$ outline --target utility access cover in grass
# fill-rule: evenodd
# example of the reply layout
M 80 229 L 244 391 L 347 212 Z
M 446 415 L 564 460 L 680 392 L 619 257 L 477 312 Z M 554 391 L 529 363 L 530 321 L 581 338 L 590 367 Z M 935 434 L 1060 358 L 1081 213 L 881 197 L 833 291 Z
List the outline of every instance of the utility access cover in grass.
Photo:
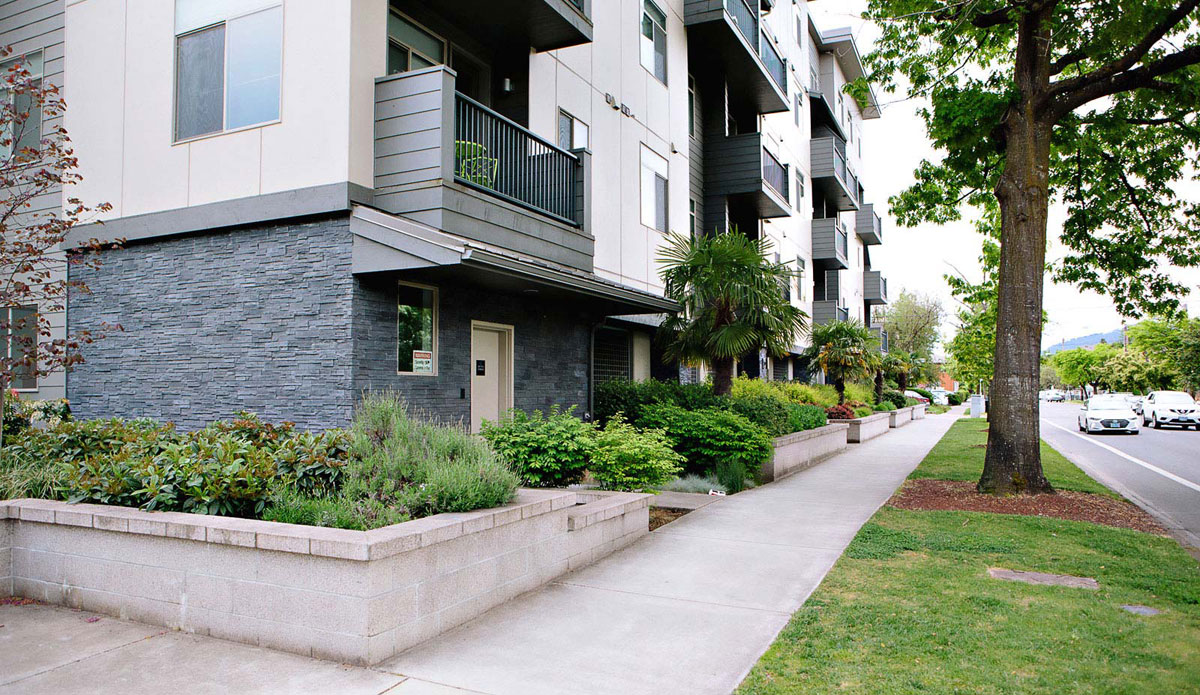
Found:
M 989 568 L 988 573 L 992 578 L 1010 581 L 1024 582 L 1030 584 L 1060 586 L 1098 590 L 1100 585 L 1094 578 L 1013 570 L 998 568 Z

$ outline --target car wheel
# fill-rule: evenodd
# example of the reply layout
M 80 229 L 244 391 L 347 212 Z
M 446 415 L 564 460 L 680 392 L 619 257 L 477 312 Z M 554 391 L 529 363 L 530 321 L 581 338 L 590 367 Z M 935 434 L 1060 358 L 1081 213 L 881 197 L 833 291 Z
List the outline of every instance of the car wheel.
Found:
M 1152 417 L 1152 426 L 1156 429 L 1161 430 L 1163 426 L 1161 422 L 1158 421 L 1156 417 Z

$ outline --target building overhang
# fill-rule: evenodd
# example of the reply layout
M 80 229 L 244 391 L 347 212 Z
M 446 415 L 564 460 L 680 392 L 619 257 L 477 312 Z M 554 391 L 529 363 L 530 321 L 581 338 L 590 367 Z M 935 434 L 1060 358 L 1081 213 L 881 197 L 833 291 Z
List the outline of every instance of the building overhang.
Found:
M 450 279 L 465 280 L 498 290 L 573 299 L 588 298 L 590 308 L 607 315 L 662 313 L 675 311 L 678 307 L 672 300 L 597 277 L 592 274 L 555 265 L 474 242 L 434 228 L 360 204 L 352 209 L 350 227 L 353 237 L 352 272 L 358 274 L 407 272 L 432 280 Z
M 810 17 L 809 26 L 810 35 L 820 52 L 832 54 L 837 61 L 847 82 L 853 82 L 865 76 L 866 71 L 855 41 L 852 28 L 842 27 L 826 31 L 820 31 Z M 881 112 L 878 100 L 872 88 L 868 85 L 866 104 L 862 105 L 862 117 L 869 120 L 881 118 Z

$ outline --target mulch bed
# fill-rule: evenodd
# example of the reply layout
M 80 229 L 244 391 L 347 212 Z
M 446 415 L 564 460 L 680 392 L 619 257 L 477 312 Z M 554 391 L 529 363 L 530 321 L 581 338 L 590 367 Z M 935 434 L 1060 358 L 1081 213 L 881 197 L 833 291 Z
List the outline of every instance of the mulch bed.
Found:
M 1047 517 L 1077 521 L 1082 521 L 1162 535 L 1167 533 L 1149 514 L 1130 502 L 1092 494 L 1072 491 L 1059 491 L 1055 494 L 1029 495 L 1002 497 L 977 493 L 973 482 L 920 479 L 906 481 L 902 487 L 889 501 L 890 506 L 908 510 L 934 510 L 969 511 Z
M 671 508 L 650 507 L 650 513 L 649 530 L 652 531 L 673 521 L 688 513 L 691 510 Z

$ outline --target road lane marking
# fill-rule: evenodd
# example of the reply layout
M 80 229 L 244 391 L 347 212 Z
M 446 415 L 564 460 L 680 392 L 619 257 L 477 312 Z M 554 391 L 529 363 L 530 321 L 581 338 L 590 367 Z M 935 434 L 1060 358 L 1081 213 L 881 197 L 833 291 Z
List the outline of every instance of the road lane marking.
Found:
M 1042 421 L 1069 434 L 1109 451 L 1131 462 L 1183 485 L 1195 491 L 1200 493 L 1200 485 L 1128 454 L 1116 448 L 1074 431 L 1043 418 Z

